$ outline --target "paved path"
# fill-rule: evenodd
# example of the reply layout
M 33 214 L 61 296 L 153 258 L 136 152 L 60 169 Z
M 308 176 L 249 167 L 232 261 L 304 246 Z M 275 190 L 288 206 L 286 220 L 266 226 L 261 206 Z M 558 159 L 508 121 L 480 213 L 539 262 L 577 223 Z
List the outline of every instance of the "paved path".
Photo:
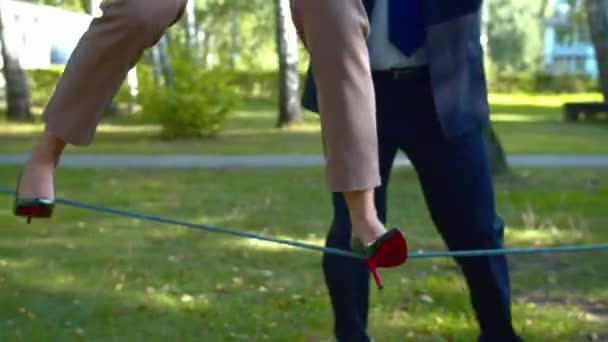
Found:
M 187 154 L 165 155 L 115 154 L 65 154 L 60 164 L 64 167 L 129 168 L 254 168 L 322 166 L 324 162 L 323 157 L 319 155 L 263 154 L 257 155 L 205 155 Z M 514 167 L 547 167 L 551 168 L 568 167 L 608 168 L 608 154 L 519 154 L 508 156 L 509 164 Z M 22 165 L 27 158 L 27 154 L 0 154 L 0 165 Z M 397 166 L 412 166 L 405 156 L 400 156 L 396 162 Z

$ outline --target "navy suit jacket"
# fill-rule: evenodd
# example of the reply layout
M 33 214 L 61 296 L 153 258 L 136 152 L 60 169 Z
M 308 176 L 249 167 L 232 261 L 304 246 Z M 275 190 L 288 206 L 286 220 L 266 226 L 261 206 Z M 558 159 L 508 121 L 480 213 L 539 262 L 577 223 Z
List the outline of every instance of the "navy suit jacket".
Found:
M 458 136 L 487 127 L 489 123 L 489 107 L 487 99 L 487 90 L 483 59 L 483 52 L 480 40 L 480 13 L 482 0 L 423 0 L 423 7 L 426 30 L 425 49 L 426 47 L 434 101 L 438 116 L 444 135 L 448 138 Z M 314 70 L 310 70 L 307 76 L 303 98 L 303 105 L 306 109 L 318 113 L 317 97 L 313 74 Z M 370 5 L 369 0 L 363 0 L 369 11 Z

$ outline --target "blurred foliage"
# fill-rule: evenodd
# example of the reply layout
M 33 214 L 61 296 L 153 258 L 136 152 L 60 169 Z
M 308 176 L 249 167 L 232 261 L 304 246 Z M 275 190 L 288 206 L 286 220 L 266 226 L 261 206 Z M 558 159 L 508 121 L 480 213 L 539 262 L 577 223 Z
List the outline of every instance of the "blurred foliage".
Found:
M 277 62 L 274 35 L 275 25 L 272 1 L 258 0 L 189 0 L 195 2 L 196 29 L 200 42 L 199 49 L 190 52 L 186 47 L 185 20 L 180 21 L 167 32 L 173 52 L 191 55 L 196 60 L 200 60 L 203 67 L 229 66 L 233 45 L 232 36 L 233 22 L 237 23 L 238 52 L 239 56 L 236 66 L 237 69 L 248 70 L 252 69 L 273 70 L 277 68 Z M 80 12 L 86 12 L 89 6 L 89 0 L 28 0 L 28 2 L 49 5 Z M 305 49 L 300 45 L 303 69 L 307 64 Z
M 197 44 L 195 50 L 186 44 L 186 20 L 180 21 L 167 32 L 169 52 L 175 72 L 176 85 L 174 90 L 156 89 L 151 74 L 151 59 L 147 53 L 138 65 L 139 81 L 139 99 L 145 110 L 155 112 L 146 119 L 157 118 L 167 124 L 166 136 L 171 137 L 181 130 L 192 136 L 212 136 L 221 130 L 223 119 L 237 99 L 277 99 L 279 86 L 276 49 L 274 37 L 275 25 L 272 0 L 192 0 L 195 5 Z M 488 14 L 486 30 L 489 39 L 487 65 L 488 85 L 491 92 L 520 92 L 567 93 L 597 91 L 597 85 L 588 76 L 577 74 L 553 75 L 541 71 L 542 35 L 542 24 L 544 19 L 560 15 L 550 1 L 533 2 L 525 0 L 492 0 L 487 3 Z M 32 104 L 42 107 L 51 95 L 63 69 L 58 67 L 47 70 L 30 70 L 28 74 L 32 90 Z M 577 5 L 577 0 L 558 0 L 571 8 L 568 15 L 572 25 L 561 27 L 558 36 L 564 39 L 582 37 L 581 26 L 584 22 L 584 14 Z M 78 11 L 87 11 L 89 0 L 32 0 L 32 2 L 56 6 Z M 190 113 L 207 104 L 211 108 L 201 122 L 191 123 Z M 300 69 L 303 85 L 308 57 L 301 45 Z M 121 104 L 129 100 L 128 88 L 124 84 L 114 100 Z M 192 129 L 176 129 L 180 125 L 192 125 Z M 232 59 L 236 50 L 238 58 L 233 66 Z M 168 100 L 167 104 L 160 104 L 160 99 Z
M 152 73 L 149 67 L 142 65 L 138 67 L 138 76 L 140 80 L 140 88 L 139 103 L 141 103 L 144 121 L 162 124 L 162 137 L 166 139 L 191 138 L 206 138 L 213 137 L 223 130 L 226 117 L 239 103 L 239 99 L 235 85 L 222 69 L 207 70 L 193 67 L 191 61 L 187 59 L 175 59 L 173 65 L 176 78 L 180 82 L 176 82 L 173 88 L 161 87 L 156 87 L 152 79 Z
M 196 0 L 195 5 L 196 26 L 200 45 L 198 51 L 189 51 L 185 43 L 186 38 L 184 21 L 170 29 L 168 34 L 171 42 L 171 49 L 179 54 L 189 55 L 196 60 L 200 60 L 202 67 L 227 66 L 231 65 L 231 58 L 233 43 L 232 31 L 234 22 L 238 25 L 236 37 L 239 57 L 234 68 L 242 70 L 277 70 L 277 62 L 275 40 L 275 25 L 272 1 L 258 0 Z M 307 58 L 306 53 L 301 53 L 304 62 Z M 300 49 L 304 52 L 304 48 L 300 44 Z M 307 63 L 302 63 L 303 68 Z
M 488 2 L 488 16 L 487 29 L 489 49 L 488 53 L 494 65 L 501 71 L 507 70 L 528 71 L 536 70 L 540 67 L 542 48 L 542 21 L 541 8 L 537 2 L 526 0 L 493 0 Z
M 30 95 L 31 97 L 30 101 L 32 106 L 45 106 L 53 93 L 56 85 L 62 73 L 64 68 L 59 66 L 46 69 L 41 69 L 25 70 L 30 88 Z
M 586 74 L 553 74 L 539 71 L 535 72 L 506 71 L 493 73 L 488 76 L 488 88 L 490 92 L 497 93 L 586 93 L 598 91 L 598 83 Z
M 37 4 L 53 6 L 75 11 L 82 12 L 86 12 L 88 8 L 90 0 L 25 0 L 28 2 Z

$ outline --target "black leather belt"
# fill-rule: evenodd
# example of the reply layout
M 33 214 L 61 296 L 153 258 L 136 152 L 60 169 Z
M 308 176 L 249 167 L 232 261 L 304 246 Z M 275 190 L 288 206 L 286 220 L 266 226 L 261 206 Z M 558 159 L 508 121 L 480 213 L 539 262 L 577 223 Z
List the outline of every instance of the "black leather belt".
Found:
M 372 77 L 375 79 L 390 79 L 394 80 L 407 79 L 415 77 L 426 76 L 428 75 L 428 66 L 423 65 L 421 66 L 417 66 L 378 71 L 372 71 Z

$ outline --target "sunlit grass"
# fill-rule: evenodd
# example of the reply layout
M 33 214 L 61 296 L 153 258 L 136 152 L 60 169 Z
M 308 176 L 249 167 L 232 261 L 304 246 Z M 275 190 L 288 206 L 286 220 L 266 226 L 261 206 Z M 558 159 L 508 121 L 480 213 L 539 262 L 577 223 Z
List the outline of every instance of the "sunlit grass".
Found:
M 492 104 L 505 105 L 525 105 L 532 106 L 555 107 L 560 107 L 567 102 L 577 102 L 602 101 L 602 95 L 598 93 L 580 93 L 578 94 L 545 94 L 541 95 L 535 94 L 489 94 L 489 100 Z
M 267 241 L 257 240 L 243 240 L 237 243 L 244 248 L 256 250 L 261 250 L 266 251 L 277 252 L 294 249 L 295 247 L 285 244 L 276 243 Z M 313 236 L 306 239 L 299 239 L 298 241 L 311 245 L 322 246 L 325 240 L 317 237 Z M 285 240 L 294 240 L 294 236 L 286 236 L 275 236 L 274 237 Z
M 52 221 L 35 221 L 30 227 L 10 216 L 11 197 L 1 196 L 0 207 L 0 340 L 136 340 L 223 341 L 227 340 L 282 341 L 332 341 L 332 315 L 320 267 L 320 253 L 129 218 L 117 217 L 61 206 Z M 330 219 L 330 199 L 325 190 L 321 168 L 281 170 L 180 170 L 59 170 L 57 181 L 58 196 L 114 207 L 123 207 L 165 216 L 322 245 Z M 528 341 L 584 341 L 593 333 L 608 339 L 608 293 L 605 254 L 595 253 L 511 257 L 515 324 Z M 564 177 L 564 170 L 517 171 L 517 176 L 497 179 L 498 210 L 508 224 L 506 242 L 508 247 L 543 246 L 608 242 L 608 170 L 577 170 Z M 377 341 L 473 341 L 478 331 L 462 279 L 455 264 L 449 259 L 413 260 L 401 269 L 382 271 L 387 286 L 381 293 L 373 289 L 369 332 Z M 392 182 L 389 224 L 404 227 L 413 250 L 437 250 L 445 248 L 430 221 L 414 172 L 399 168 Z M 12 185 L 17 168 L 0 168 L 0 178 L 6 186 Z
M 495 122 L 531 123 L 548 120 L 552 118 L 551 115 L 536 115 L 534 116 L 522 114 L 507 114 L 499 113 L 492 115 L 492 121 Z
M 304 111 L 303 115 L 304 121 L 289 127 L 279 129 L 275 128 L 277 113 L 276 105 L 268 102 L 249 103 L 232 114 L 226 122 L 226 128 L 216 139 L 194 140 L 164 141 L 157 138 L 161 128 L 154 125 L 142 124 L 139 115 L 125 115 L 104 119 L 93 145 L 87 148 L 68 147 L 68 152 L 142 153 L 147 154 L 172 153 L 232 154 L 279 153 L 314 154 L 322 154 L 319 115 Z M 492 121 L 507 153 L 608 153 L 608 119 L 601 117 L 597 120 L 574 123 L 567 123 L 562 120 L 562 103 L 570 101 L 594 101 L 601 100 L 601 94 L 533 95 L 501 94 L 490 95 Z M 3 122 L 0 125 L 0 152 L 27 152 L 36 136 L 42 129 L 42 124 L 15 124 Z
M 97 131 L 101 133 L 122 133 L 126 134 L 131 133 L 144 133 L 155 134 L 160 132 L 160 126 L 152 125 L 131 125 L 109 124 L 100 124 Z M 36 133 L 37 134 L 43 130 L 43 123 L 3 123 L 0 127 L 0 135 L 19 135 Z

